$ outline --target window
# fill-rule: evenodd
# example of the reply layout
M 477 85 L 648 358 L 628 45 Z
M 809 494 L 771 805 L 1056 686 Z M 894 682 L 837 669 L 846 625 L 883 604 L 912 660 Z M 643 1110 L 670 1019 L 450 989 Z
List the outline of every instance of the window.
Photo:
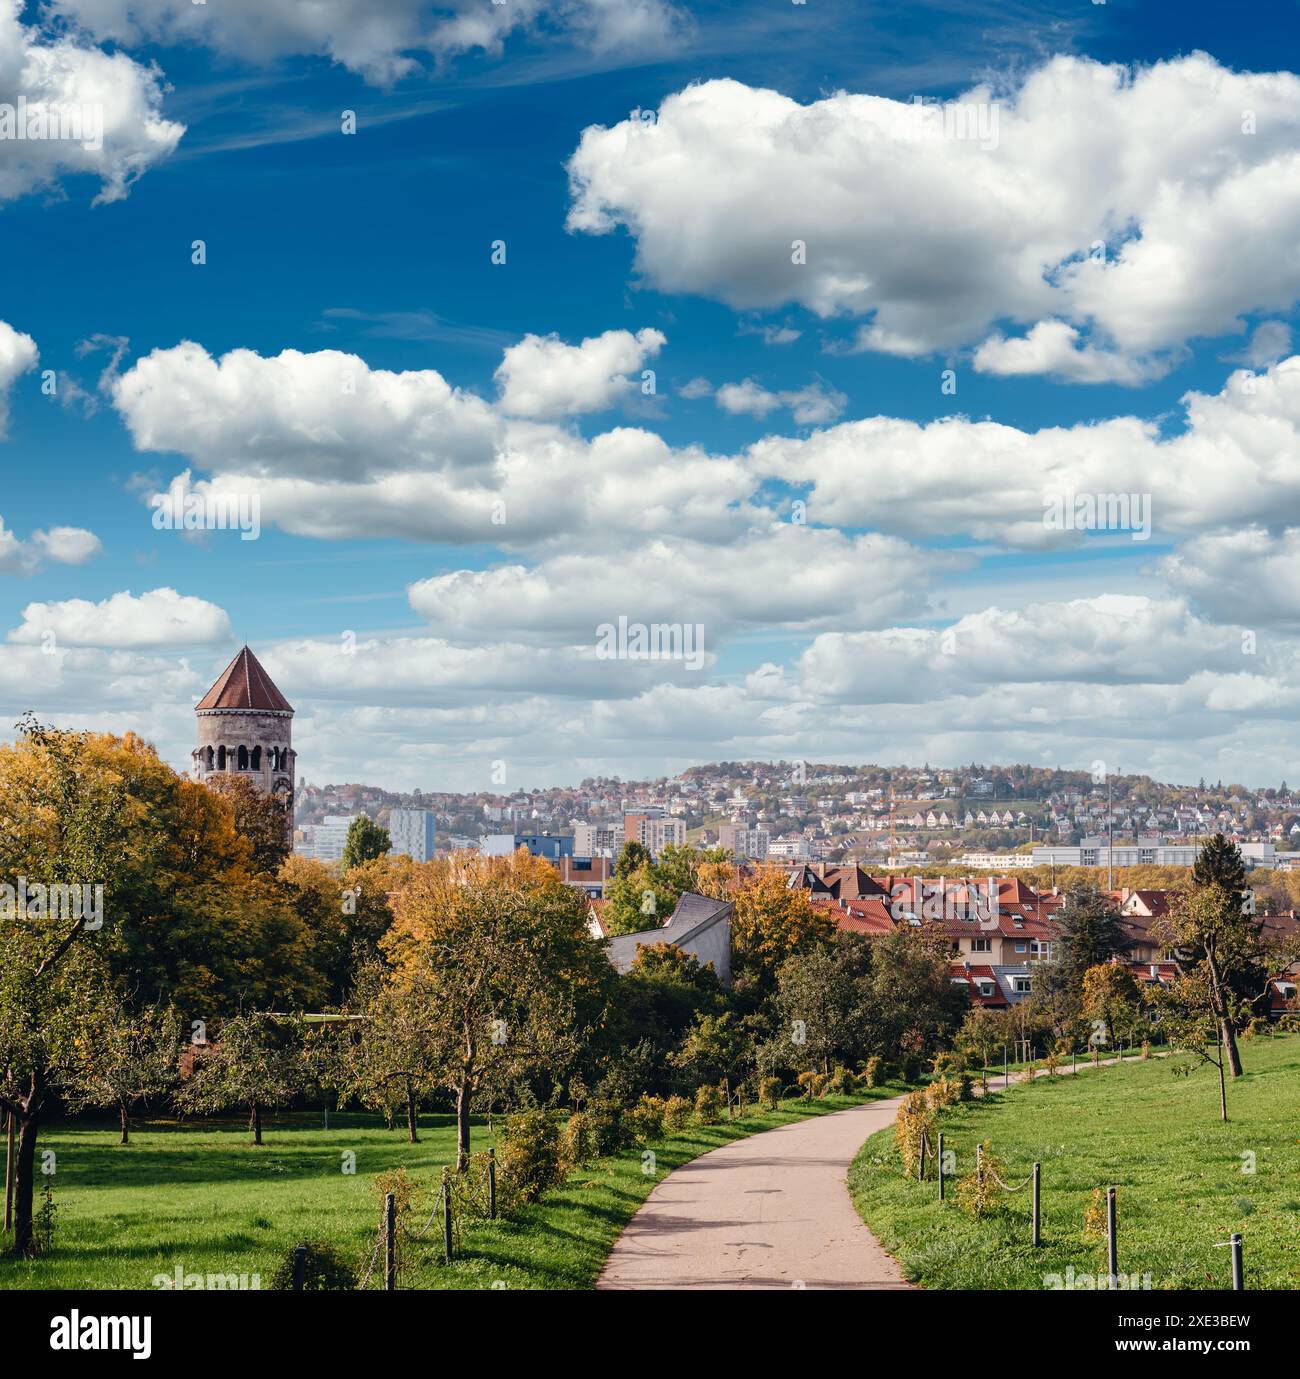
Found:
M 1015 951 L 1018 953 L 1026 953 L 1028 945 L 1025 941 L 1017 941 L 1015 944 Z
M 992 940 L 989 938 L 975 938 L 971 940 L 971 951 L 975 952 L 988 953 L 992 951 Z
M 1016 976 L 1014 979 L 1014 989 L 1017 994 L 1029 994 L 1031 990 L 1031 978 L 1027 976 Z

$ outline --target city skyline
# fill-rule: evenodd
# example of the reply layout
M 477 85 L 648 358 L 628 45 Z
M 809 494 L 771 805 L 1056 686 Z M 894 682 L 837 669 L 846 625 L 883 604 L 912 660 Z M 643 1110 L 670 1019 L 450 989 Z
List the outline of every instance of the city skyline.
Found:
M 13 273 L 1 310 L 0 734 L 29 709 L 60 726 L 141 733 L 188 770 L 196 700 L 246 641 L 293 704 L 300 778 L 499 793 L 597 776 L 668 776 L 706 758 L 1033 763 L 1271 785 L 1300 744 L 1300 355 L 1295 354 L 1300 78 L 1278 67 L 1286 23 L 1196 3 L 1157 20 L 1125 4 L 885 5 L 866 18 L 848 3 L 766 6 L 553 0 L 485 7 L 397 0 L 362 34 L 327 6 L 278 5 L 273 22 L 240 5 L 0 3 L 2 45 L 51 72 L 43 100 L 66 103 L 94 77 L 101 138 L 0 137 L 0 197 L 12 263 L 34 242 L 57 256 L 59 275 Z M 22 93 L 0 63 L 0 113 Z

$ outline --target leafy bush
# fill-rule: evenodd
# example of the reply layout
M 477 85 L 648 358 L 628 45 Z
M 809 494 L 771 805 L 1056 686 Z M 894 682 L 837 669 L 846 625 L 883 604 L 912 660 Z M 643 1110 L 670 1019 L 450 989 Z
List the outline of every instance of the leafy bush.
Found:
M 858 1089 L 858 1080 L 853 1073 L 842 1065 L 838 1065 L 832 1072 L 826 1086 L 828 1092 L 838 1095 L 854 1095 Z
M 970 1075 L 964 1072 L 960 1076 L 958 1085 L 959 1091 L 959 1101 L 968 1102 L 973 1099 L 973 1090 L 972 1079 Z
M 1141 1046 L 1141 1058 L 1143 1061 L 1150 1060 L 1152 1056 L 1152 1046 L 1150 1041 L 1144 1041 Z
M 690 1124 L 693 1110 L 691 1101 L 684 1096 L 674 1095 L 667 1098 L 664 1108 L 663 1124 L 665 1133 L 671 1135 L 679 1133 Z
M 697 1089 L 694 1104 L 694 1113 L 696 1122 L 701 1125 L 712 1125 L 722 1119 L 725 1103 L 722 1093 L 717 1085 L 705 1084 Z
M 958 1053 L 951 1051 L 945 1051 L 937 1054 L 933 1060 L 933 1072 L 938 1076 L 944 1076 L 962 1071 L 963 1061 Z
M 798 1084 L 803 1090 L 804 1098 L 811 1098 L 815 1093 L 815 1088 L 819 1075 L 813 1071 L 806 1071 L 798 1075 L 797 1080 Z
M 903 1081 L 910 1083 L 916 1082 L 920 1076 L 921 1062 L 919 1056 L 912 1054 L 907 1054 L 899 1063 L 900 1075 Z
M 960 1100 L 960 1084 L 956 1079 L 944 1076 L 933 1082 L 923 1094 L 931 1110 L 938 1111 L 953 1105 Z
M 1270 1037 L 1273 1032 L 1271 1022 L 1263 1017 L 1254 1017 L 1250 1021 L 1243 1033 L 1243 1038 L 1250 1039 L 1263 1036 Z
M 643 1094 L 637 1104 L 626 1113 L 624 1118 L 626 1126 L 634 1141 L 641 1144 L 661 1138 L 664 1132 L 666 1101 L 661 1097 L 648 1094 Z
M 881 1085 L 885 1078 L 885 1070 L 882 1057 L 877 1054 L 867 1059 L 864 1065 L 862 1074 L 867 1088 L 875 1088 Z
M 932 1142 L 935 1112 L 926 1090 L 917 1090 L 903 1098 L 895 1123 L 896 1144 L 902 1159 L 905 1174 L 910 1177 L 916 1176 L 919 1169 L 922 1139 L 928 1136 Z
M 564 1163 L 570 1168 L 589 1163 L 595 1156 L 590 1119 L 585 1111 L 575 1111 L 570 1114 L 561 1131 L 561 1152 Z
M 624 1121 L 624 1111 L 620 1105 L 609 1100 L 593 1098 L 586 1111 L 591 1137 L 592 1151 L 597 1158 L 617 1153 L 630 1142 L 629 1130 Z
M 354 1290 L 357 1285 L 357 1276 L 353 1267 L 331 1243 L 321 1240 L 305 1241 L 304 1291 L 341 1291 Z M 296 1249 L 291 1248 L 282 1257 L 270 1279 L 269 1289 L 277 1291 L 291 1291 L 294 1287 Z
M 770 1076 L 761 1079 L 759 1083 L 759 1101 L 761 1105 L 769 1109 L 776 1109 L 781 1099 L 783 1088 L 782 1080 L 778 1077 Z
M 957 1201 L 962 1210 L 977 1219 L 989 1213 L 999 1202 L 1000 1187 L 995 1179 L 995 1175 L 1005 1178 L 1004 1165 L 993 1155 L 989 1141 L 984 1141 L 975 1171 L 960 1181 L 957 1188 Z
M 564 1169 L 559 1126 L 551 1113 L 538 1109 L 519 1112 L 506 1118 L 498 1135 L 497 1152 L 500 1196 L 512 1205 L 534 1202 L 545 1190 L 563 1181 Z

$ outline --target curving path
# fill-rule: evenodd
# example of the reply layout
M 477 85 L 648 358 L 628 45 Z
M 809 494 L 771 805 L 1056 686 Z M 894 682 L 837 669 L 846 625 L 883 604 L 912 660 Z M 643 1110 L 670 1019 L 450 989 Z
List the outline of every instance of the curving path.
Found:
M 674 1170 L 657 1185 L 620 1236 L 596 1285 L 600 1289 L 904 1289 L 913 1287 L 856 1213 L 846 1188 L 846 1171 L 867 1137 L 893 1122 L 902 1098 L 890 1098 L 765 1131 L 716 1149 Z
M 892 1123 L 902 1100 L 899 1096 L 762 1132 L 705 1154 L 670 1173 L 654 1189 L 619 1238 L 596 1285 L 598 1289 L 773 1289 L 795 1287 L 830 1289 L 911 1289 L 897 1264 L 857 1215 L 846 1188 L 846 1171 L 867 1137 Z M 1020 1072 L 1007 1079 L 990 1078 L 990 1088 L 1025 1080 Z M 1135 1059 L 1101 1059 L 1102 1066 Z

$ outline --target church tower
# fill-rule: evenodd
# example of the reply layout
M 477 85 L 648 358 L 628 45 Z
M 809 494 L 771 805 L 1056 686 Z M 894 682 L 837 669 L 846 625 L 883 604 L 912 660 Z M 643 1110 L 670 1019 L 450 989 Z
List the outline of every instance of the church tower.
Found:
M 249 648 L 245 645 L 195 707 L 198 745 L 192 754 L 195 779 L 205 783 L 224 773 L 242 775 L 261 791 L 277 797 L 286 809 L 288 825 L 292 831 L 296 754 L 291 747 L 291 724 L 294 711 Z

